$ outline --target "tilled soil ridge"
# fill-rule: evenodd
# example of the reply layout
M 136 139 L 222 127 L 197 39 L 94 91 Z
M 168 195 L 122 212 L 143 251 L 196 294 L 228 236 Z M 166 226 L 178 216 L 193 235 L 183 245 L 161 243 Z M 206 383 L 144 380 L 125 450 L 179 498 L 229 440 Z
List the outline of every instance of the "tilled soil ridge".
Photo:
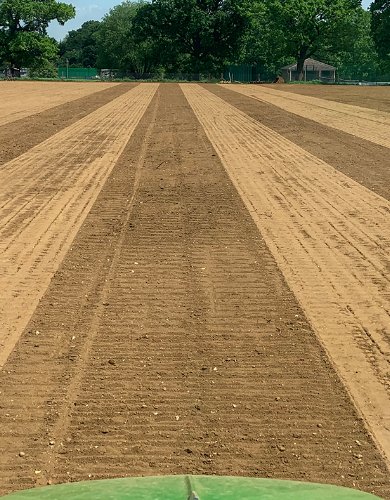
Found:
M 386 467 L 262 238 L 178 86 L 164 84 L 159 90 L 100 194 L 36 312 L 0 376 L 0 480 L 3 492 L 49 482 L 123 476 L 186 473 L 243 475 L 301 479 L 347 485 L 390 496 L 390 487 Z

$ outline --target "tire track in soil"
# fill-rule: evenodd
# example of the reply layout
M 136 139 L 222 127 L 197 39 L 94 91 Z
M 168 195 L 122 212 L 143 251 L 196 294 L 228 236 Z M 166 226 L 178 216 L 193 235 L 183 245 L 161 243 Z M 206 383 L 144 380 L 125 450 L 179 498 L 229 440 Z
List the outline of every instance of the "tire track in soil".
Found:
M 390 203 L 336 171 L 328 165 L 249 117 L 199 86 L 181 87 L 245 202 L 288 282 L 330 355 L 380 446 L 390 459 L 390 400 L 389 396 L 390 328 L 389 248 L 390 240 Z
M 21 156 L 4 165 L 0 171 L 0 182 L 3 191 L 0 195 L 0 312 L 2 319 L 2 330 L 0 338 L 0 366 L 5 362 L 64 256 L 105 181 L 156 90 L 157 85 L 140 85 L 38 145 Z
M 309 96 L 289 93 L 267 88 L 250 85 L 240 86 L 236 85 L 232 85 L 228 87 L 233 91 L 250 97 L 256 100 L 269 103 L 291 113 L 320 123 L 327 126 L 350 134 L 378 145 L 390 148 L 390 113 L 383 112 L 342 103 L 334 102 Z
M 388 148 L 374 144 L 354 136 L 287 112 L 275 106 L 229 90 L 221 85 L 204 85 L 205 88 L 253 118 L 296 144 L 315 156 L 321 159 L 343 173 L 390 201 L 390 183 L 389 152 Z
M 386 467 L 336 375 L 258 231 L 177 84 L 161 86 L 111 174 L 20 341 L 0 375 L 0 480 L 4 492 L 38 484 L 110 477 L 186 473 L 243 475 L 302 479 L 348 485 L 389 496 L 390 490 Z M 78 387 L 69 390 L 76 374 Z M 27 454 L 23 458 L 17 455 L 21 449 Z
M 139 84 L 126 83 L 117 85 L 96 92 L 90 95 L 62 104 L 28 117 L 12 122 L 0 127 L 0 169 L 3 164 L 8 162 L 67 127 L 71 125 L 97 109 L 123 94 Z

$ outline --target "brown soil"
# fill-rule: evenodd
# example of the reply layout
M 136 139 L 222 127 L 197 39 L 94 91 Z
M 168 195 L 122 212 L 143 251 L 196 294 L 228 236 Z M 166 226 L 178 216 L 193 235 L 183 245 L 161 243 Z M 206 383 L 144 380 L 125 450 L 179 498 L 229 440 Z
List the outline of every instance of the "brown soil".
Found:
M 265 239 L 286 279 L 350 390 L 352 395 L 390 461 L 390 379 L 388 370 L 390 347 L 388 332 L 390 321 L 387 290 L 389 286 L 387 245 L 382 243 L 390 240 L 390 203 L 339 172 L 327 164 L 212 94 L 196 86 L 186 86 L 185 93 Z
M 204 87 L 256 120 L 298 145 L 313 155 L 321 159 L 341 172 L 390 201 L 390 189 L 389 148 L 377 145 L 339 130 L 335 130 L 317 122 L 287 112 L 274 105 L 234 92 L 223 86 L 209 85 Z
M 0 250 L 2 257 L 0 264 L 0 315 L 2 319 L 2 329 L 0 333 L 0 367 L 4 362 L 15 344 L 68 249 L 133 131 L 152 98 L 157 85 L 136 87 L 99 108 L 3 166 L 0 170 L 0 184 L 4 190 L 0 194 Z
M 118 83 L 106 82 L 45 82 L 23 81 L 2 81 L 0 84 L 0 126 L 29 116 L 76 99 L 101 91 L 105 88 L 113 87 L 118 85 Z
M 335 101 L 373 109 L 381 111 L 390 112 L 390 86 L 383 87 L 379 86 L 365 87 L 367 86 L 339 86 L 317 85 L 291 85 L 277 86 L 267 85 L 266 87 L 274 88 L 278 90 L 282 90 L 286 92 L 310 96 L 317 97 L 331 101 Z
M 133 88 L 136 84 L 122 84 L 107 88 L 96 87 L 91 84 L 97 91 L 87 96 L 79 98 L 51 108 L 47 110 L 14 121 L 0 127 L 0 166 L 25 152 L 32 147 L 42 142 L 56 133 L 79 120 L 100 107 Z
M 353 486 L 390 498 L 390 484 L 385 463 L 291 290 L 225 169 L 203 129 L 178 85 L 161 85 L 111 173 L 0 376 L 0 484 L 3 492 L 42 484 L 109 477 L 179 473 L 223 474 L 300 479 Z M 86 160 L 78 157 L 76 147 L 74 162 Z
M 292 94 L 265 87 L 250 85 L 246 86 L 238 85 L 233 85 L 228 88 L 244 95 L 248 95 L 254 99 L 274 105 L 280 108 L 284 111 L 290 112 L 297 116 L 303 117 L 326 126 L 349 134 L 390 149 L 390 114 L 382 111 L 378 111 L 342 103 L 332 102 L 319 98 L 315 97 Z

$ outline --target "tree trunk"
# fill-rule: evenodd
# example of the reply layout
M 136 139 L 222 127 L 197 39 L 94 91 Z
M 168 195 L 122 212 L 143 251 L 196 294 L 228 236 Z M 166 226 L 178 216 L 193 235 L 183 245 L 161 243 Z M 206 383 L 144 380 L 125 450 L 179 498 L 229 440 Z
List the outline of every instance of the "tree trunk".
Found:
M 302 47 L 298 55 L 297 60 L 297 80 L 299 81 L 303 81 L 304 77 L 304 65 L 307 58 L 307 47 Z
M 304 75 L 304 65 L 305 59 L 298 59 L 297 64 L 297 81 L 303 81 Z

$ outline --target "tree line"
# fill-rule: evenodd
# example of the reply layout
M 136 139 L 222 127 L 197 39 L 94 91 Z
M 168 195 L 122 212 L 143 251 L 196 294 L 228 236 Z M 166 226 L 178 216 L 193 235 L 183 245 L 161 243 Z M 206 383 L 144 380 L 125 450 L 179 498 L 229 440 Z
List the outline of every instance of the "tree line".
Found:
M 302 78 L 305 59 L 312 57 L 333 64 L 346 76 L 359 75 L 362 79 L 366 75 L 390 72 L 390 0 L 374 0 L 368 11 L 362 9 L 361 0 L 177 0 L 125 1 L 115 7 L 100 21 L 87 21 L 80 29 L 72 31 L 59 43 L 47 36 L 47 27 L 53 19 L 63 24 L 75 15 L 75 9 L 69 4 L 52 0 L 0 0 L 0 61 L 11 68 L 27 67 L 40 76 L 50 76 L 58 63 L 80 66 L 115 69 L 121 77 L 130 74 L 180 74 L 205 75 L 218 78 L 227 64 L 249 64 L 258 67 L 263 75 L 275 75 L 280 67 L 291 62 L 297 62 L 298 76 Z

